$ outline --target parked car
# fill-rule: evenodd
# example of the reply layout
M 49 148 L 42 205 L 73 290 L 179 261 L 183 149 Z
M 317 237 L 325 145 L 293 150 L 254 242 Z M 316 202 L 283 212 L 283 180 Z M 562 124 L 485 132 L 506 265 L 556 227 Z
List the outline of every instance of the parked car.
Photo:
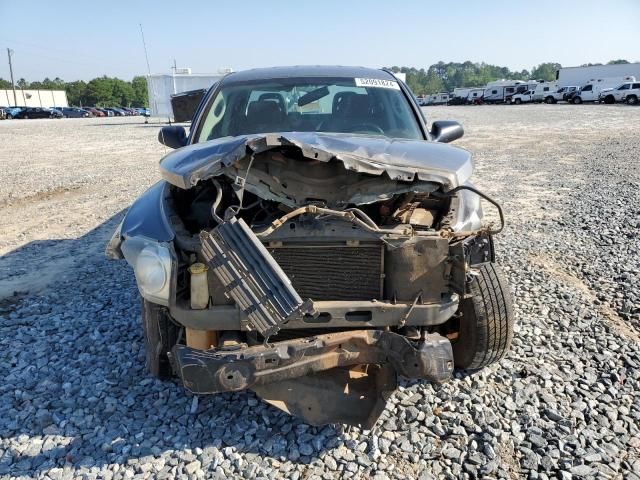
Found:
M 111 117 L 115 116 L 115 113 L 112 111 L 106 108 L 100 107 L 102 108 L 95 108 L 100 111 L 107 117 Z
M 106 107 L 105 109 L 109 111 L 113 112 L 114 116 L 126 116 L 126 112 L 125 111 L 120 109 L 121 108 L 113 107 Z
M 59 111 L 52 109 L 41 107 L 28 107 L 20 110 L 13 118 L 25 119 L 48 118 L 63 118 L 63 114 Z
M 92 116 L 97 117 L 103 117 L 105 116 L 104 112 L 101 111 L 94 107 L 83 107 L 81 108 L 92 115 Z
M 192 120 L 189 135 L 181 125 L 162 127 L 158 140 L 175 150 L 160 162 L 162 179 L 133 203 L 106 248 L 109 258 L 124 258 L 133 268 L 142 300 L 147 369 L 158 378 L 180 377 L 185 387 L 195 393 L 208 394 L 252 389 L 269 402 L 313 424 L 346 423 L 372 427 L 397 383 L 397 375 L 442 383 L 451 377 L 454 367 L 475 370 L 500 360 L 510 347 L 514 322 L 510 289 L 495 259 L 494 237 L 503 227 L 483 224 L 481 197 L 502 213 L 499 205 L 471 185 L 472 161 L 468 151 L 445 144 L 463 136 L 462 126 L 452 121 L 435 121 L 430 129 L 411 91 L 389 71 L 357 67 L 314 66 L 257 69 L 229 74 L 208 91 Z
M 65 117 L 70 118 L 86 118 L 92 115 L 88 112 L 86 110 L 74 107 L 64 107 L 59 109 Z
M 138 114 L 143 116 L 148 117 L 150 116 L 150 110 L 147 108 L 137 108 Z
M 8 119 L 12 119 L 16 117 L 17 115 L 22 109 L 21 107 L 6 107 L 5 110 L 6 118 Z
M 640 89 L 640 82 L 625 82 L 617 87 L 604 89 L 600 92 L 599 101 L 608 104 L 612 104 L 617 102 L 621 102 L 626 96 L 625 94 L 633 89 Z
M 517 104 L 526 103 L 533 103 L 534 100 L 535 90 L 527 90 L 527 91 L 520 93 L 514 94 L 511 98 L 511 103 Z

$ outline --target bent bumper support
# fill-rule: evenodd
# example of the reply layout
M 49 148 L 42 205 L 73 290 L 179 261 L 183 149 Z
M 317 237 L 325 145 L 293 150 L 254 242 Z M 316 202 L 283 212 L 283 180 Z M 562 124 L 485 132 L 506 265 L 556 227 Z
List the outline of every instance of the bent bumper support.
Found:
M 430 334 L 422 341 L 413 341 L 395 333 L 378 330 L 356 330 L 278 342 L 268 346 L 255 346 L 233 350 L 213 349 L 206 351 L 194 349 L 184 345 L 175 345 L 172 354 L 175 369 L 189 391 L 200 394 L 209 394 L 241 390 L 299 378 L 336 368 L 367 364 L 389 366 L 402 376 L 438 382 L 447 381 L 453 370 L 453 354 L 449 340 L 437 334 Z

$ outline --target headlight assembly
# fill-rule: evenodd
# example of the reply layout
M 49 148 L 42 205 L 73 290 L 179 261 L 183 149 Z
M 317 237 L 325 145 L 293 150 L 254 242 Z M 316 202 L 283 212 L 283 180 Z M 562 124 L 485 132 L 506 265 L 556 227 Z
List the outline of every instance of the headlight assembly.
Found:
M 172 267 L 172 257 L 169 248 L 164 244 L 140 237 L 129 237 L 122 242 L 121 249 L 125 258 L 134 270 L 139 290 L 143 298 L 158 304 L 165 305 L 169 304 Z

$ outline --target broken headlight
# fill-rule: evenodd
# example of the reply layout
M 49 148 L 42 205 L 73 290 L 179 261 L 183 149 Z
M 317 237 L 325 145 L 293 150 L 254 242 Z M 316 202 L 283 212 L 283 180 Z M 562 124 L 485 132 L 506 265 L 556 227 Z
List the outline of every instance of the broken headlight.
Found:
M 172 266 L 172 257 L 169 248 L 164 244 L 141 237 L 129 237 L 124 240 L 121 247 L 124 256 L 128 263 L 133 267 L 140 293 L 142 297 L 152 302 L 166 306 L 169 304 Z
M 461 190 L 457 192 L 457 201 L 458 205 L 457 210 L 457 216 L 455 224 L 452 228 L 453 231 L 472 231 L 480 229 L 482 226 L 483 213 L 481 203 L 481 198 L 475 193 L 469 190 Z

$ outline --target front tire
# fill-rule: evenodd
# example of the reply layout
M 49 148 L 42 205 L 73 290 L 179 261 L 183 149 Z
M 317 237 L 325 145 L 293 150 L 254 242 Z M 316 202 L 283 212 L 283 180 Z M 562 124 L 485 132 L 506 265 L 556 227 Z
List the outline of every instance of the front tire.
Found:
M 479 273 L 468 283 L 467 290 L 469 295 L 462 302 L 462 315 L 457 338 L 452 343 L 455 367 L 459 368 L 474 370 L 482 368 L 498 361 L 504 357 L 509 350 L 513 336 L 514 318 L 512 296 L 505 277 L 499 266 L 493 263 L 487 263 L 474 268 Z
M 144 335 L 146 359 L 145 361 L 146 367 L 150 374 L 162 380 L 171 378 L 174 374 L 169 359 L 168 354 L 177 342 L 179 334 L 179 327 L 173 323 L 166 308 L 143 299 L 142 302 L 142 322 Z
M 515 104 L 520 105 L 522 103 L 521 99 L 516 99 L 515 102 Z
M 574 97 L 572 101 L 573 104 L 581 104 L 582 102 L 582 101 L 581 97 Z
M 638 103 L 638 99 L 635 95 L 631 95 L 626 98 L 626 103 L 629 105 L 635 105 Z
M 545 103 L 549 104 L 553 104 L 555 103 L 555 99 L 554 98 L 550 96 L 545 99 Z

